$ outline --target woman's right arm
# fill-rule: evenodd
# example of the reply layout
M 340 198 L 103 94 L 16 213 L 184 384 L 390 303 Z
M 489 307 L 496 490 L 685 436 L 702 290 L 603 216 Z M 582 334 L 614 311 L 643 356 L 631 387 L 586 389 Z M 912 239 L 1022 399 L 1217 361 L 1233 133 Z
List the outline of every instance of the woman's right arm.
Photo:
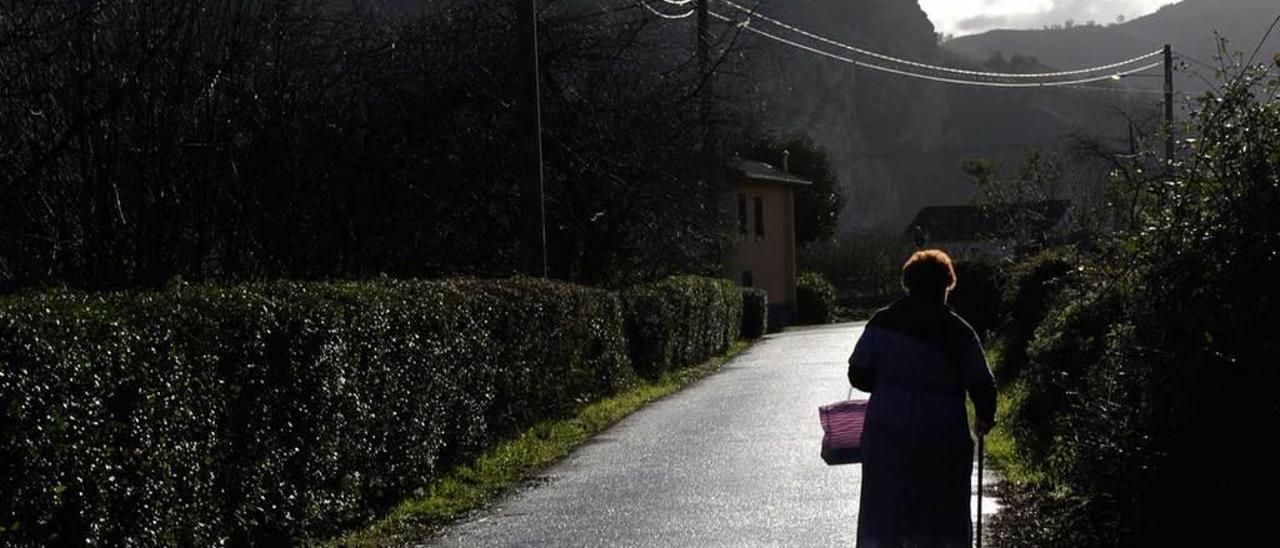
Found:
M 963 366 L 964 370 L 964 382 L 970 398 L 974 402 L 975 420 L 978 425 L 979 434 L 985 435 L 995 424 L 997 393 L 994 377 L 986 360 L 980 341 L 975 337 L 966 352 Z

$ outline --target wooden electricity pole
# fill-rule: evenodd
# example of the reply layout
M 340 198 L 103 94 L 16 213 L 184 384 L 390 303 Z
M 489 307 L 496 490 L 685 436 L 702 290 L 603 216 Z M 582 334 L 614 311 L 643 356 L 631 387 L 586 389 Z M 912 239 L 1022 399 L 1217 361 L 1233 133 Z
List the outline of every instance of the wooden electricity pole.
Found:
M 520 184 L 519 188 L 520 218 L 520 266 L 522 271 L 531 275 L 546 277 L 548 273 L 546 242 L 542 154 L 539 74 L 537 44 L 536 0 L 516 0 L 518 51 L 527 56 L 520 64 L 520 91 L 517 102 L 516 116 L 520 153 L 519 164 Z
M 709 167 L 714 154 L 715 139 L 711 128 L 712 96 L 711 90 L 710 39 L 708 12 L 708 0 L 696 0 L 697 30 L 697 53 L 699 65 L 699 74 L 702 81 L 702 95 L 700 103 L 700 120 L 702 135 L 702 148 Z
M 698 55 L 700 67 L 705 77 L 709 65 L 709 39 L 708 0 L 697 0 L 696 4 L 697 22 L 697 37 Z
M 1174 156 L 1174 131 L 1173 108 L 1173 70 L 1171 48 L 1170 44 L 1165 44 L 1163 48 L 1164 80 L 1164 121 L 1165 143 L 1165 173 L 1167 178 L 1172 176 Z

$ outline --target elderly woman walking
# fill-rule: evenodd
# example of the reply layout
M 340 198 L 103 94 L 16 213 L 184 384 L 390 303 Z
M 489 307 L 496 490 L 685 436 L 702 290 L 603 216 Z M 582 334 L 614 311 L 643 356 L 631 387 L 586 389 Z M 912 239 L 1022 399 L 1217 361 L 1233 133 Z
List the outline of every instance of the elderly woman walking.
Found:
M 869 321 L 850 356 L 848 375 L 853 387 L 871 393 L 862 440 L 863 460 L 856 547 L 860 548 L 951 547 L 959 548 L 972 546 L 973 536 L 970 506 L 974 443 L 967 420 L 965 393 L 973 400 L 976 413 L 974 430 L 984 436 L 995 424 L 995 384 L 977 335 L 970 326 L 946 305 L 946 298 L 957 282 L 950 258 L 940 250 L 927 250 L 914 253 L 903 267 L 902 283 L 908 294 L 877 313 Z

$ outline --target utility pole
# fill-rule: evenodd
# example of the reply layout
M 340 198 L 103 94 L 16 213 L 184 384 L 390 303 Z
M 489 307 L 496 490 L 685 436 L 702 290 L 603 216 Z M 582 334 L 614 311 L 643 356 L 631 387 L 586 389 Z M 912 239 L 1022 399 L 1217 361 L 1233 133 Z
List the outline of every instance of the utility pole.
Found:
M 1171 177 L 1174 158 L 1174 131 L 1173 108 L 1173 81 L 1172 77 L 1173 71 L 1171 45 L 1165 44 L 1163 48 L 1164 80 L 1164 129 L 1166 141 L 1165 146 L 1165 171 L 1166 177 Z
M 708 0 L 696 0 L 697 24 L 697 35 L 698 56 L 701 69 L 705 77 L 709 64 L 709 53 Z
M 700 103 L 700 123 L 702 127 L 703 152 L 710 168 L 711 160 L 714 154 L 714 138 L 711 126 L 712 99 L 711 95 L 710 41 L 708 10 L 708 0 L 696 0 L 697 30 L 697 53 L 699 65 L 699 73 L 702 80 L 702 97 Z
M 520 266 L 522 271 L 531 275 L 547 277 L 548 271 L 546 242 L 542 155 L 540 97 L 537 43 L 536 0 L 516 0 L 518 51 L 528 56 L 520 65 L 520 89 L 516 110 L 518 135 L 517 140 L 520 144 L 519 170 L 521 183 L 519 188 L 520 218 Z

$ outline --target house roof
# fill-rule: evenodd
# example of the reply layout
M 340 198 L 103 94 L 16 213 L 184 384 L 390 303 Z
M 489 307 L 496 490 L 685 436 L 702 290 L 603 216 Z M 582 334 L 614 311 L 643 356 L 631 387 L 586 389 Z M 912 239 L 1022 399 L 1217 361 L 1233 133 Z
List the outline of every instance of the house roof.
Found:
M 801 185 L 810 185 L 810 181 L 792 175 L 764 162 L 739 158 L 735 158 L 731 163 L 731 168 L 740 178 L 751 181 L 765 181 Z
M 972 206 L 931 206 L 922 208 L 904 232 L 909 237 L 913 237 L 917 228 L 922 229 L 930 241 L 943 242 L 970 241 L 989 238 L 1004 238 L 1012 236 L 1017 228 L 1013 221 L 1029 223 L 1025 228 L 1033 232 L 1048 232 L 1063 219 L 1070 203 L 1061 199 L 1037 202 L 1006 204 L 983 208 Z

